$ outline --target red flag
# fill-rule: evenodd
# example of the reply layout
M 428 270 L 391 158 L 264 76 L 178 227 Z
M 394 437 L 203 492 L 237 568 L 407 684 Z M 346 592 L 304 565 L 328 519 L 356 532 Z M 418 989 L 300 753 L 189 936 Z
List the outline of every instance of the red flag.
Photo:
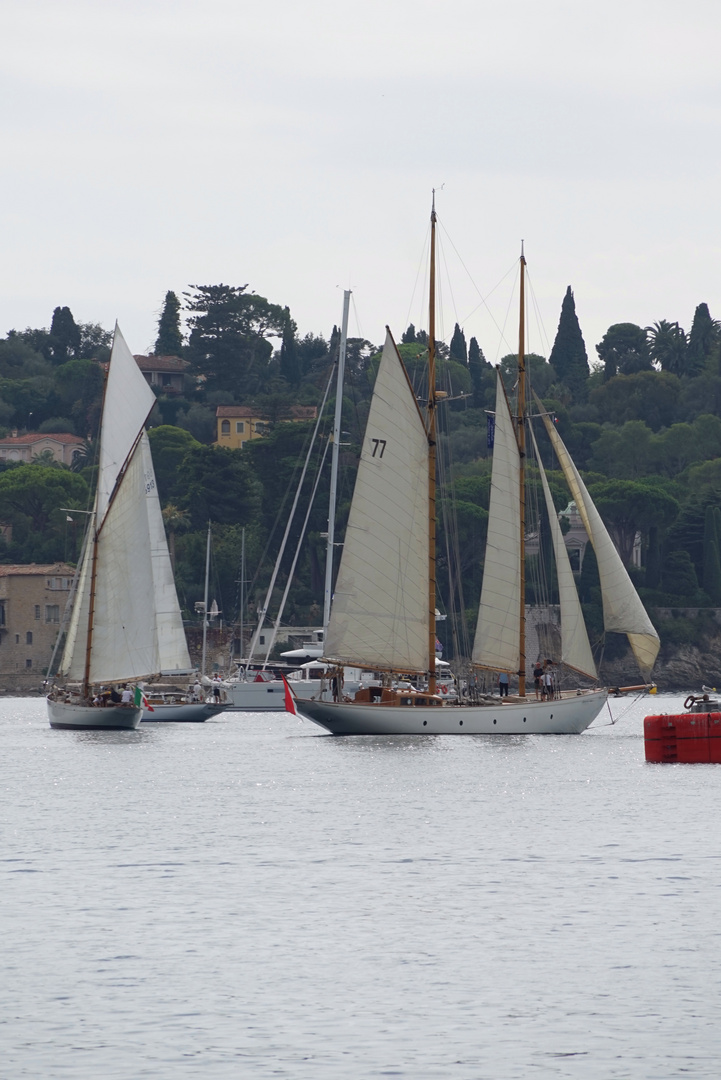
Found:
M 283 681 L 285 689 L 285 710 L 290 713 L 297 716 L 298 714 L 295 705 L 295 699 L 290 687 L 283 673 L 281 671 L 281 677 Z

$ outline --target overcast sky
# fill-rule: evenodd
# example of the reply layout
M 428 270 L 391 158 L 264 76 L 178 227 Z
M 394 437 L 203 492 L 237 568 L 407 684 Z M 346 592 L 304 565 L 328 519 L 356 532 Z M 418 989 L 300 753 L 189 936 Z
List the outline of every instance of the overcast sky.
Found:
M 77 321 L 119 322 L 134 353 L 151 350 L 164 293 L 197 284 L 246 284 L 275 303 L 289 306 L 301 332 L 327 333 L 340 319 L 344 286 L 355 292 L 351 332 L 381 343 L 386 322 L 399 337 L 408 322 L 426 323 L 417 276 L 422 265 L 433 186 L 442 228 L 442 331 L 448 340 L 457 319 L 492 360 L 515 345 L 515 314 L 500 340 L 514 272 L 492 294 L 490 315 L 480 302 L 513 267 L 523 237 L 540 320 L 532 319 L 529 347 L 546 353 L 555 335 L 563 293 L 571 284 L 589 355 L 611 322 L 677 320 L 688 330 L 699 301 L 720 318 L 719 110 L 721 4 L 716 0 L 436 0 L 263 0 L 2 0 L 0 6 L 2 142 L 0 204 L 2 267 L 0 330 L 49 325 L 54 306 L 69 305 Z

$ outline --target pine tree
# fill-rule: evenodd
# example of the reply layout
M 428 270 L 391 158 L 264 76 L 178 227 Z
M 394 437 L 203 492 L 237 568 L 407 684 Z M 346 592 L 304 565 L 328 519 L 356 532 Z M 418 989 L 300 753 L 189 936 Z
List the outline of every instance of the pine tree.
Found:
M 468 364 L 473 393 L 473 403 L 474 407 L 479 408 L 483 407 L 484 396 L 484 375 L 488 365 L 475 337 L 472 337 L 469 342 L 468 355 Z
M 711 319 L 707 303 L 702 303 L 697 306 L 688 340 L 688 344 L 686 360 L 686 374 L 693 376 L 700 373 L 718 346 L 719 338 L 719 321 Z
M 466 365 L 468 362 L 468 355 L 466 342 L 464 334 L 458 323 L 455 323 L 454 332 L 450 344 L 450 359 L 458 361 Z
M 703 553 L 704 557 L 703 566 L 703 587 L 714 605 L 721 603 L 721 563 L 719 559 L 719 538 L 717 532 L 717 527 L 715 511 L 713 507 L 709 505 L 706 509 L 704 527 Z
M 291 385 L 296 386 L 300 383 L 301 374 L 300 365 L 296 343 L 296 336 L 297 326 L 290 316 L 289 308 L 285 307 L 286 323 L 283 333 L 280 354 L 280 373 Z
M 158 322 L 158 336 L 155 343 L 155 354 L 166 356 L 182 356 L 183 346 L 183 340 L 180 325 L 180 302 L 175 292 L 169 291 L 166 294 L 163 309 Z
M 589 375 L 589 368 L 587 352 L 576 313 L 573 293 L 570 284 L 563 299 L 557 334 L 549 359 L 560 380 L 570 389 L 576 402 L 585 400 Z

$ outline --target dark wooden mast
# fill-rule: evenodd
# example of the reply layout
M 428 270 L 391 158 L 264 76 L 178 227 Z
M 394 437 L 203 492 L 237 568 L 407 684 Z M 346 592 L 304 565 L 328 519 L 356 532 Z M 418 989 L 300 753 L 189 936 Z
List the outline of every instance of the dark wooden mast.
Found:
M 525 482 L 526 436 L 525 424 L 526 404 L 525 328 L 525 272 L 526 262 L 522 243 L 522 249 L 520 259 L 520 305 L 519 328 L 517 415 L 516 432 L 519 454 L 520 543 L 520 598 L 518 690 L 520 696 L 526 695 L 525 591 Z
M 436 401 L 435 370 L 435 291 L 436 287 L 435 262 L 435 230 L 436 226 L 435 191 L 433 191 L 431 220 L 430 259 L 428 361 L 428 421 L 427 428 L 429 448 L 428 457 L 428 482 L 429 572 L 429 615 L 429 668 L 428 689 L 431 694 L 436 693 L 436 676 L 435 657 L 436 625 L 435 621 L 436 601 Z

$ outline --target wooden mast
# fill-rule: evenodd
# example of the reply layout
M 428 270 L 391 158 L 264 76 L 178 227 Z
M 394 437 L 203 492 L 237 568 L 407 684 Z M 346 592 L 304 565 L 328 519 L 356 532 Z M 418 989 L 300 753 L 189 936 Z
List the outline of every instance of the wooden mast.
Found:
M 436 488 L 436 398 L 435 375 L 435 230 L 436 223 L 435 200 L 435 190 L 433 190 L 431 221 L 429 301 L 428 382 L 428 436 L 429 450 L 428 454 L 429 580 L 429 670 L 428 687 L 430 695 L 436 693 L 435 643 L 436 639 L 435 613 L 436 609 L 436 512 L 435 504 Z
M 518 692 L 520 696 L 525 696 L 526 690 L 525 595 L 525 476 L 526 442 L 525 422 L 526 404 L 525 330 L 525 271 L 526 263 L 522 242 L 522 249 L 520 259 L 520 303 L 518 369 L 518 395 L 517 399 L 518 411 L 516 429 L 519 454 L 520 543 L 520 596 Z

